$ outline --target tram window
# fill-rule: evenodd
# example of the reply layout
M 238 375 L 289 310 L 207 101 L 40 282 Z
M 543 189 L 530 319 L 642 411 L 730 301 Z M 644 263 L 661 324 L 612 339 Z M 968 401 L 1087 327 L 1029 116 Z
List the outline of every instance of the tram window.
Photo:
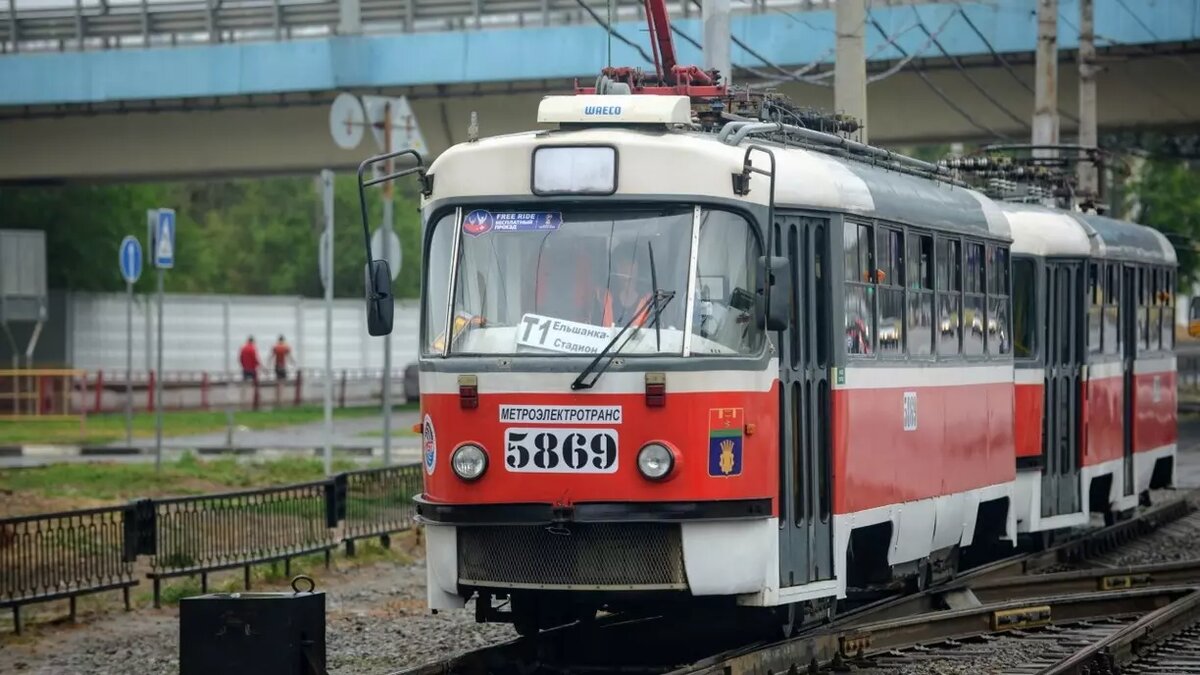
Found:
M 1102 267 L 1097 262 L 1093 262 L 1088 265 L 1088 284 L 1087 289 L 1088 307 L 1087 311 L 1088 323 L 1088 352 L 1093 353 L 1100 353 L 1102 349 L 1102 316 L 1103 312 L 1101 274 Z
M 650 354 L 682 354 L 695 207 L 665 205 L 634 210 L 569 208 L 548 212 L 475 210 L 475 221 L 467 217 L 459 247 L 453 320 L 464 323 L 449 351 L 455 354 L 524 354 L 550 357 L 594 354 L 610 329 L 626 323 L 648 299 L 655 288 L 673 294 L 657 317 L 659 329 L 652 339 L 634 339 L 622 346 L 622 357 Z M 730 307 L 729 324 L 739 324 L 738 318 L 752 316 L 753 283 L 747 287 L 727 269 L 750 257 L 745 241 L 740 249 L 731 246 L 725 256 L 727 266 L 710 273 L 729 277 Z M 736 331 L 761 348 L 754 322 L 742 320 Z M 712 339 L 692 343 L 717 355 L 737 352 Z M 429 264 L 430 274 L 450 274 L 445 270 Z M 742 220 L 741 239 L 753 238 Z M 501 229 L 498 222 L 502 217 L 513 225 Z M 657 274 L 651 278 L 651 249 Z M 564 321 L 587 325 L 564 328 Z M 755 266 L 759 254 L 754 247 Z
M 1143 268 L 1137 268 L 1137 319 L 1138 345 L 1139 351 L 1149 351 L 1149 326 L 1148 287 L 1147 270 Z
M 1033 260 L 1018 258 L 1012 262 L 1013 276 L 1013 321 L 1014 355 L 1018 358 L 1030 358 L 1036 356 L 1036 309 L 1036 268 Z
M 1103 320 L 1103 353 L 1108 354 L 1118 354 L 1120 350 L 1121 333 L 1119 329 L 1120 297 L 1120 266 L 1110 264 L 1104 267 Z
M 985 349 L 985 340 L 987 321 L 985 309 L 985 277 L 984 248 L 982 244 L 968 243 L 965 248 L 964 301 L 964 311 L 963 351 L 967 356 L 984 354 Z
M 952 356 L 960 353 L 961 346 L 960 342 L 962 321 L 961 274 L 961 266 L 960 245 L 958 241 L 938 237 L 935 260 L 938 315 L 938 354 L 944 356 Z
M 1175 309 L 1175 299 L 1174 272 L 1166 269 L 1163 274 L 1164 279 L 1162 293 L 1162 310 L 1163 314 L 1161 332 L 1162 337 L 1161 347 L 1164 351 L 1174 349 L 1175 325 L 1176 318 Z
M 878 298 L 877 347 L 880 353 L 886 355 L 898 355 L 903 353 L 905 302 L 904 293 L 904 259 L 903 232 L 888 228 L 878 228 L 876 253 L 878 261 L 877 269 Z
M 908 312 L 906 328 L 908 339 L 908 354 L 920 356 L 932 354 L 933 344 L 933 239 L 927 235 L 909 234 L 906 261 L 906 273 L 908 282 Z
M 845 284 L 845 339 L 848 355 L 868 356 L 874 352 L 874 320 L 873 303 L 874 299 L 873 274 L 874 260 L 872 249 L 871 225 L 846 222 L 844 232 Z
M 988 282 L 987 293 L 987 344 L 989 353 L 996 355 L 1008 354 L 1011 349 L 1011 336 L 1009 322 L 1009 261 L 1008 250 L 1002 247 L 989 245 L 987 249 L 987 258 L 986 269 Z
M 435 225 L 431 238 L 427 262 L 424 266 L 427 276 L 425 284 L 426 293 L 424 338 L 422 342 L 424 354 L 443 354 L 447 318 L 446 314 L 449 273 L 451 262 L 455 215 L 451 213 L 442 217 Z
M 1151 283 L 1151 295 L 1149 299 L 1148 332 L 1148 339 L 1149 349 L 1156 350 L 1161 349 L 1161 335 L 1163 315 L 1161 298 L 1164 287 L 1163 279 L 1164 271 L 1160 269 L 1151 269 L 1150 273 Z
M 754 354 L 761 348 L 763 333 L 751 316 L 752 306 L 744 307 L 738 298 L 745 297 L 757 287 L 756 269 L 761 249 L 746 220 L 740 216 L 727 211 L 705 210 L 701 215 L 697 261 L 697 299 L 693 314 L 692 354 Z
M 872 228 L 868 225 L 856 224 L 847 222 L 845 226 L 844 243 L 845 265 L 845 280 L 864 283 L 873 281 L 870 271 L 872 267 L 870 236 Z

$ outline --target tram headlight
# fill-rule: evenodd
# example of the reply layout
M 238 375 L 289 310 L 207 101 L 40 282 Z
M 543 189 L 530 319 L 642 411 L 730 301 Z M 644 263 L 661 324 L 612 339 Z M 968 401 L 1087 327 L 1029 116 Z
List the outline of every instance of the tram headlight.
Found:
M 473 444 L 464 444 L 455 450 L 451 459 L 453 471 L 462 479 L 468 481 L 476 480 L 486 471 L 488 462 L 486 454 L 482 448 Z
M 646 478 L 652 480 L 661 480 L 668 476 L 674 467 L 674 456 L 670 449 L 659 443 L 650 443 L 642 447 L 638 454 L 637 463 L 640 473 Z

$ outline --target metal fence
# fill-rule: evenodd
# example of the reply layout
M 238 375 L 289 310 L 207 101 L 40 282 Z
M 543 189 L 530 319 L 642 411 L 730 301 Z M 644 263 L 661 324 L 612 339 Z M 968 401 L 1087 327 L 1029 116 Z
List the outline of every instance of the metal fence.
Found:
M 30 6 L 23 0 L 12 0 L 0 6 L 0 52 L 156 47 L 208 43 L 297 39 L 339 34 L 354 27 L 340 27 L 339 0 L 240 0 L 220 2 L 199 2 L 195 0 L 151 0 L 139 3 L 110 2 L 105 0 L 65 0 Z M 592 22 L 591 14 L 575 0 L 360 0 L 361 32 L 368 34 L 421 32 L 562 25 Z M 791 12 L 830 8 L 835 0 L 748 0 L 733 5 L 735 13 Z M 642 19 L 642 0 L 614 0 L 614 18 L 620 22 Z M 669 0 L 668 7 L 672 17 L 700 16 L 699 4 L 691 0 Z M 587 0 L 584 4 L 602 16 L 609 10 L 606 2 Z M 875 0 L 875 5 L 903 3 L 912 0 Z M 928 2 L 949 2 L 954 0 L 924 0 Z
M 411 498 L 421 489 L 421 470 L 418 464 L 346 472 L 321 481 L 243 491 L 175 498 L 137 500 L 121 506 L 0 519 L 0 607 L 12 607 L 15 632 L 21 632 L 20 607 L 28 604 L 68 598 L 72 621 L 75 617 L 77 596 L 122 588 L 126 609 L 130 608 L 129 589 L 139 583 L 135 569 L 139 556 L 148 556 L 146 577 L 153 582 L 155 607 L 161 606 L 161 581 L 175 577 L 200 576 L 202 593 L 207 592 L 209 573 L 242 567 L 244 587 L 250 589 L 252 565 L 283 561 L 288 576 L 292 558 L 324 552 L 327 568 L 333 551 L 342 542 L 352 556 L 354 541 L 377 536 L 388 546 L 390 535 L 413 527 L 415 508 Z
M 389 535 L 393 532 L 406 530 L 411 527 L 414 510 L 411 496 L 419 491 L 422 484 L 421 465 L 413 464 L 397 468 L 393 471 L 363 470 L 343 473 L 335 477 L 335 490 L 340 511 L 337 515 L 343 524 L 342 537 L 349 555 L 354 556 L 356 540 L 378 536 L 386 547 L 389 543 Z
M 21 605 L 67 598 L 70 602 L 70 617 L 75 620 L 77 596 L 115 589 L 123 589 L 125 605 L 129 608 L 129 588 L 139 583 L 134 578 L 133 563 L 136 558 L 134 504 L 100 508 L 0 519 L 0 607 L 12 607 L 15 632 L 21 632 Z
M 322 481 L 280 487 L 211 495 L 154 500 L 154 552 L 148 577 L 154 582 L 155 607 L 160 606 L 162 579 L 200 574 L 202 592 L 207 592 L 207 573 L 241 567 L 244 572 L 244 586 L 250 588 L 250 565 L 283 560 L 290 569 L 290 558 L 325 551 L 327 566 L 329 553 L 337 544 L 331 529 L 337 526 L 332 481 Z

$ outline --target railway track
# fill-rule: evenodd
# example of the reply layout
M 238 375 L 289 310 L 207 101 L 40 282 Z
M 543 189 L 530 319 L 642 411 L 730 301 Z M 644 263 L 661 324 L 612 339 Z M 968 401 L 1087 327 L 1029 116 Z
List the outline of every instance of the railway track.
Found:
M 509 673 L 536 675 L 555 673 L 667 673 L 671 675 L 812 672 L 822 668 L 852 666 L 861 673 L 1053 672 L 1096 675 L 1096 665 L 1121 645 L 1137 644 L 1149 621 L 1176 617 L 1174 627 L 1200 614 L 1200 560 L 1113 567 L 1114 556 L 1122 547 L 1174 523 L 1200 528 L 1200 511 L 1194 509 L 1199 490 L 1148 509 L 1136 517 L 1078 537 L 1042 551 L 1007 558 L 969 570 L 951 581 L 918 593 L 877 601 L 848 611 L 829 624 L 809 630 L 789 640 L 769 643 L 747 634 L 718 614 L 635 618 L 615 616 L 547 631 L 535 637 L 518 639 L 398 673 L 402 675 Z M 1178 636 L 1174 654 L 1200 653 L 1200 630 L 1190 643 L 1182 627 L 1169 633 Z M 1047 671 L 1058 664 L 1079 662 L 1084 669 Z M 979 659 L 1014 670 L 979 669 Z

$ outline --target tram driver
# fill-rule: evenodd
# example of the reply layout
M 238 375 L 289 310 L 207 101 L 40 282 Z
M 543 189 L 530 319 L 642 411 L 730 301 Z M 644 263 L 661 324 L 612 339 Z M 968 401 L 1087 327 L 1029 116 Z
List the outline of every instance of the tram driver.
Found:
M 605 327 L 625 325 L 641 308 L 641 313 L 633 323 L 633 327 L 642 327 L 649 317 L 653 292 L 648 261 L 638 254 L 649 249 L 631 244 L 621 244 L 615 248 L 610 259 L 611 267 L 606 286 L 596 287 L 590 298 L 588 322 Z

